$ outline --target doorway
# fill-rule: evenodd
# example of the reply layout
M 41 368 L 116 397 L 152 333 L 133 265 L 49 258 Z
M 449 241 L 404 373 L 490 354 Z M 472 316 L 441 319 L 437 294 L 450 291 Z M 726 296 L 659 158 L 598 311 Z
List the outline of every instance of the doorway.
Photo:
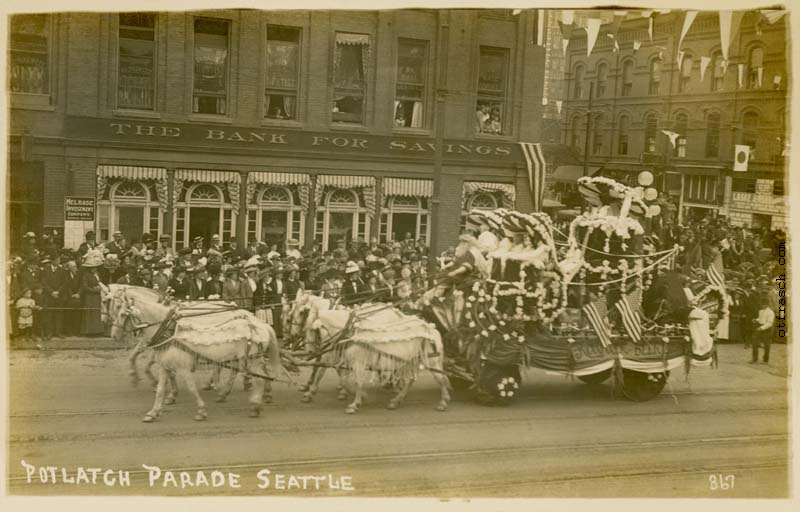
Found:
M 354 214 L 351 212 L 331 212 L 329 218 L 328 241 L 328 248 L 335 247 L 339 240 L 344 240 L 348 247 L 353 239 L 353 224 Z
M 287 213 L 284 211 L 276 211 L 264 210 L 262 213 L 262 235 L 261 240 L 270 248 L 273 244 L 282 249 L 287 238 L 287 228 L 286 224 Z
M 139 240 L 144 232 L 144 207 L 129 206 L 127 207 L 116 207 L 116 218 L 117 224 L 114 229 L 121 231 L 126 241 L 130 243 L 135 240 Z
M 219 208 L 207 208 L 193 207 L 189 209 L 189 241 L 193 240 L 195 236 L 200 236 L 204 238 L 204 245 L 209 245 L 212 235 L 220 233 L 220 226 L 219 222 L 220 212 Z
M 392 216 L 392 228 L 393 240 L 398 241 L 404 241 L 409 233 L 412 239 L 416 238 L 417 229 L 417 213 L 394 213 Z

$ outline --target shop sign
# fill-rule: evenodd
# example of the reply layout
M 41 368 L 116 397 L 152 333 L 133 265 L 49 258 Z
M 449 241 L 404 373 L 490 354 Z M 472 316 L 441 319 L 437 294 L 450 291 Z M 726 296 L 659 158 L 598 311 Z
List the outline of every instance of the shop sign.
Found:
M 91 197 L 83 197 L 65 196 L 65 221 L 95 221 L 95 198 Z

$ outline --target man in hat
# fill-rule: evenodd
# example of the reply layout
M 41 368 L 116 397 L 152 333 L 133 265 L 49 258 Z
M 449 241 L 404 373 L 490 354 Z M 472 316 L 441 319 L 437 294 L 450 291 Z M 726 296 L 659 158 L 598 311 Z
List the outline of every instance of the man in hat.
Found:
M 320 292 L 323 297 L 329 299 L 334 300 L 340 296 L 340 285 L 336 278 L 338 273 L 332 268 L 327 268 L 322 274 L 322 283 L 320 286 Z
M 209 277 L 206 280 L 204 286 L 203 293 L 206 299 L 214 298 L 221 299 L 222 297 L 222 289 L 223 285 L 222 278 L 222 271 L 221 264 L 212 261 L 208 264 L 207 269 Z
M 169 234 L 164 233 L 160 235 L 159 240 L 159 245 L 155 253 L 157 258 L 163 259 L 167 258 L 171 260 L 175 258 L 175 253 L 171 246 L 171 238 Z
M 105 328 L 102 322 L 101 317 L 102 294 L 105 287 L 101 280 L 99 270 L 104 264 L 104 258 L 101 252 L 95 248 L 87 252 L 82 265 L 83 269 L 80 288 L 82 315 L 81 333 L 90 336 L 98 336 L 104 334 Z
M 228 245 L 228 249 L 229 257 L 232 262 L 236 262 L 249 259 L 250 255 L 246 249 L 239 246 L 238 241 L 236 236 L 231 237 Z
M 64 266 L 64 273 L 59 294 L 63 301 L 63 307 L 71 308 L 63 312 L 62 319 L 62 331 L 64 335 L 71 336 L 75 336 L 79 334 L 81 323 L 81 298 L 80 293 L 81 287 L 81 283 L 76 262 L 72 259 L 66 262 Z
M 64 271 L 61 267 L 60 262 L 60 254 L 56 252 L 42 260 L 44 267 L 42 271 L 43 301 L 44 310 L 41 316 L 44 322 L 43 331 L 45 339 L 49 339 L 54 336 L 61 337 L 63 312 L 60 308 L 64 307 L 61 294 L 64 278 Z
M 37 241 L 35 233 L 31 232 L 27 232 L 23 237 L 23 246 L 20 252 L 23 259 L 27 259 L 33 257 L 40 257 L 40 252 L 37 246 Z
M 124 237 L 121 231 L 116 231 L 113 235 L 113 240 L 105 245 L 110 253 L 115 254 L 121 258 L 126 252 L 126 246 L 125 242 Z
M 223 251 L 221 240 L 219 234 L 213 234 L 211 238 L 211 242 L 209 246 L 209 251 L 214 250 L 221 255 Z
M 360 268 L 354 261 L 348 261 L 344 272 L 345 274 L 345 281 L 342 285 L 341 294 L 343 304 L 354 304 L 360 302 L 365 287 L 359 277 L 361 272 Z
M 166 293 L 169 286 L 169 282 L 171 277 L 170 272 L 170 265 L 166 260 L 161 260 L 156 263 L 154 267 L 156 271 L 153 276 L 153 288 L 164 293 Z
M 288 240 L 287 244 L 286 257 L 289 258 L 295 258 L 296 261 L 302 259 L 302 255 L 299 249 L 299 245 L 300 245 L 298 240 L 292 238 Z
M 282 318 L 283 302 L 286 295 L 286 285 L 284 281 L 284 270 L 282 266 L 278 265 L 273 269 L 272 278 L 265 286 L 265 292 L 264 297 L 268 304 L 272 304 L 273 327 L 278 338 L 283 338 L 282 327 Z
M 187 279 L 187 269 L 183 267 L 177 267 L 175 270 L 175 276 L 170 280 L 168 285 L 173 291 L 173 297 L 180 300 L 189 300 L 190 296 L 190 290 L 189 279 Z
M 154 289 L 153 275 L 152 270 L 148 267 L 144 267 L 139 270 L 139 275 L 141 286 L 144 287 Z
M 85 241 L 79 247 L 79 254 L 81 258 L 85 257 L 88 251 L 95 248 L 97 244 L 96 245 L 95 233 L 91 230 L 86 232 L 85 237 Z
M 187 273 L 189 277 L 188 282 L 189 291 L 188 292 L 190 301 L 205 298 L 204 291 L 206 280 L 208 276 L 205 267 L 187 267 Z
M 202 257 L 205 256 L 205 252 L 203 248 L 204 240 L 203 236 L 195 236 L 192 241 L 192 246 L 191 248 L 192 252 L 192 256 L 194 265 L 197 265 L 197 261 Z

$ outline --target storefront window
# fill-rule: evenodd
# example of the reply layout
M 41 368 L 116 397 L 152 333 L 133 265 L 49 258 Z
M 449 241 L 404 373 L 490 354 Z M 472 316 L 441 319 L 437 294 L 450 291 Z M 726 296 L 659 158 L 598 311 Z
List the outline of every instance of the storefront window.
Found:
M 221 20 L 203 19 L 194 19 L 194 82 L 193 113 L 227 115 L 227 73 L 229 22 Z
M 119 49 L 118 104 L 119 108 L 128 108 L 150 110 L 154 108 L 154 95 L 155 83 L 154 79 L 155 45 L 155 14 L 145 13 L 124 13 L 119 15 Z
M 49 17 L 45 14 L 32 14 L 30 15 L 15 15 L 10 18 L 10 46 L 9 85 L 11 93 L 50 94 L 49 81 L 48 35 L 49 29 Z
M 298 69 L 300 46 L 300 29 L 270 25 L 267 28 L 265 110 L 265 116 L 270 119 L 296 119 L 298 80 Z
M 333 122 L 364 124 L 364 118 L 367 90 L 367 84 L 366 80 L 370 56 L 370 35 L 343 33 L 337 33 L 334 54 L 334 91 L 332 111 L 332 118 Z
M 400 40 L 398 47 L 397 76 L 395 108 L 394 117 L 394 126 L 401 127 L 421 128 L 423 124 L 427 60 L 427 41 Z
M 476 108 L 477 133 L 501 135 L 503 132 L 505 115 L 506 91 L 508 60 L 509 51 L 505 49 L 481 47 L 480 52 L 480 61 L 478 85 L 478 96 Z

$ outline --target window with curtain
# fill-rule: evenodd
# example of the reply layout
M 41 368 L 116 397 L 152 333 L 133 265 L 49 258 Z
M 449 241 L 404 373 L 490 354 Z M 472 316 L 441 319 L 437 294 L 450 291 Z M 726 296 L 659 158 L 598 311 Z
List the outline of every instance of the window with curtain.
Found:
M 709 114 L 706 121 L 706 130 L 705 153 L 705 157 L 719 157 L 719 151 L 720 129 L 721 123 L 719 114 L 714 112 Z
M 480 47 L 480 56 L 476 110 L 476 129 L 478 133 L 499 135 L 503 133 L 504 129 L 509 49 Z
M 597 67 L 597 82 L 595 90 L 595 97 L 600 98 L 605 97 L 607 88 L 607 75 L 608 67 L 606 63 L 600 63 Z
M 225 20 L 198 18 L 194 19 L 194 62 L 193 113 L 221 115 L 227 114 L 228 93 L 227 88 L 227 74 L 229 51 L 229 22 Z
M 336 33 L 334 53 L 334 93 L 332 111 L 332 118 L 334 122 L 361 124 L 365 124 L 365 117 L 367 90 L 367 76 L 370 59 L 370 36 L 364 34 Z
M 724 62 L 722 54 L 719 52 L 713 53 L 711 64 L 712 77 L 711 82 L 711 91 L 715 92 L 723 90 L 724 86 L 725 70 Z
M 578 65 L 575 69 L 574 77 L 573 92 L 573 98 L 578 99 L 582 98 L 583 94 L 582 92 L 584 76 L 584 65 Z
M 661 74 L 661 70 L 662 62 L 660 58 L 655 58 L 650 61 L 649 80 L 649 95 L 660 95 Z
M 621 96 L 632 96 L 633 77 L 634 61 L 629 59 L 624 62 L 622 66 L 622 85 Z
M 594 155 L 599 155 L 603 152 L 604 144 L 604 134 L 605 126 L 603 114 L 599 114 L 594 118 L 594 122 L 592 134 L 592 151 Z
M 582 153 L 583 151 L 582 139 L 583 135 L 583 129 L 581 121 L 581 116 L 577 115 L 572 119 L 570 134 L 571 134 L 571 145 L 578 153 Z
M 691 78 L 691 74 L 693 65 L 693 59 L 690 55 L 685 55 L 682 60 L 681 65 L 678 87 L 678 91 L 682 93 L 688 91 L 689 86 Z
M 764 52 L 762 47 L 756 47 L 750 50 L 748 64 L 748 88 L 753 89 L 760 87 L 760 83 L 763 79 L 763 62 Z M 760 81 L 759 77 L 760 72 L 762 76 Z
M 119 18 L 119 44 L 118 89 L 117 104 L 119 108 L 150 110 L 154 109 L 155 81 L 155 29 L 156 15 L 152 13 L 120 13 Z
M 618 144 L 617 153 L 620 155 L 628 155 L 629 133 L 629 118 L 626 114 L 619 117 L 618 130 Z
M 679 134 L 677 138 L 674 150 L 674 156 L 681 158 L 686 158 L 688 123 L 688 115 L 684 113 L 679 113 L 675 119 L 675 126 L 674 131 Z
M 644 148 L 644 152 L 649 153 L 655 153 L 657 148 L 656 141 L 658 126 L 656 115 L 651 113 L 646 117 L 645 122 L 644 141 L 645 143 Z
M 300 36 L 301 32 L 299 28 L 268 25 L 267 29 L 266 60 L 265 106 L 264 113 L 265 117 L 271 119 L 286 119 L 293 120 L 297 118 L 298 77 L 300 48 Z
M 698 175 L 687 175 L 684 180 L 684 200 L 690 202 L 712 204 L 716 202 L 717 194 L 717 182 L 716 177 L 712 176 Z
M 751 111 L 744 113 L 742 120 L 742 131 L 741 144 L 750 146 L 750 160 L 754 160 L 756 157 L 759 123 L 759 117 L 758 113 Z
M 49 84 L 50 78 L 48 36 L 50 28 L 50 17 L 46 14 L 26 14 L 10 16 L 9 65 L 9 91 L 16 93 L 41 94 L 50 94 Z
M 423 128 L 423 121 L 428 60 L 428 41 L 400 39 L 398 43 L 396 90 L 394 109 L 394 125 L 398 127 Z

